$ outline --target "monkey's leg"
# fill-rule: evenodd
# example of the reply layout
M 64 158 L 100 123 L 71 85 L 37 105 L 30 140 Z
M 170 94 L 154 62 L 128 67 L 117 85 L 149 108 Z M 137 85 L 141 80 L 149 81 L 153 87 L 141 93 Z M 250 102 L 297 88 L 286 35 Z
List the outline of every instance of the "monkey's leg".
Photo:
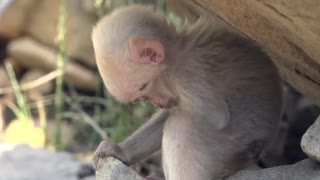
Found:
M 163 166 L 166 180 L 209 180 L 213 179 L 215 180 L 223 178 L 236 170 L 240 169 L 248 163 L 250 159 L 245 153 L 246 147 L 222 132 L 214 129 L 215 126 L 209 121 L 205 119 L 197 119 L 189 115 L 180 114 L 170 116 L 165 125 L 162 143 L 163 157 Z
M 166 110 L 161 110 L 156 113 L 141 127 L 123 142 L 118 145 L 108 143 L 104 141 L 100 144 L 93 158 L 96 169 L 100 158 L 111 156 L 117 158 L 126 164 L 130 165 L 146 157 L 154 152 L 159 149 L 160 149 L 161 145 L 162 135 L 164 123 L 168 117 L 170 113 Z

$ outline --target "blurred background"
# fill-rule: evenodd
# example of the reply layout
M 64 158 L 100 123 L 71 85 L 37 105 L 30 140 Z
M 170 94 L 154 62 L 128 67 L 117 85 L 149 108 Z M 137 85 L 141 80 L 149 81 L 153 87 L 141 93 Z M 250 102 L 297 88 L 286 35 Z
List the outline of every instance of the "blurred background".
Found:
M 133 3 L 141 3 L 151 5 L 163 12 L 169 21 L 179 26 L 183 21 L 168 8 L 164 0 L 0 0 L 0 148 L 0 180 L 41 179 L 94 179 L 94 173 L 91 163 L 92 154 L 100 141 L 105 140 L 116 143 L 122 141 L 148 119 L 155 110 L 149 103 L 129 104 L 120 104 L 108 95 L 97 71 L 91 39 L 91 32 L 93 27 L 100 18 L 115 8 Z M 300 147 L 300 138 L 320 113 L 320 109 L 309 99 L 303 96 L 288 85 L 284 83 L 285 103 L 285 109 L 282 118 L 281 130 L 274 142 L 262 156 L 259 165 L 263 167 L 271 167 L 279 165 L 294 163 L 306 157 Z M 131 167 L 142 175 L 156 174 L 162 176 L 162 171 L 160 165 L 161 154 L 158 152 L 149 158 Z

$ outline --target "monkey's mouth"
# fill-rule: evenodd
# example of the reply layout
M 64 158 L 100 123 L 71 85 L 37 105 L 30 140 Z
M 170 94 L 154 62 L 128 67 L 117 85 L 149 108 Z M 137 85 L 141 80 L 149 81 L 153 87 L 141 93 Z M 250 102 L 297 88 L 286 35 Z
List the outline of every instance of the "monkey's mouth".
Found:
M 170 99 L 164 103 L 151 102 L 153 105 L 161 109 L 170 109 L 176 106 L 177 106 L 177 101 L 173 99 Z

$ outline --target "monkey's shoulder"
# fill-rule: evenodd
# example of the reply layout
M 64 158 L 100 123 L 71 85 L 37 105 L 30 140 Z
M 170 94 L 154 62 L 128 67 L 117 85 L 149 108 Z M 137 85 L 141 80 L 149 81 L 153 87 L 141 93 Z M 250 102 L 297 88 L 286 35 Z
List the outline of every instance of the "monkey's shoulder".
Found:
M 249 55 L 257 54 L 257 53 L 261 56 L 265 56 L 265 54 L 260 46 L 254 41 L 245 36 L 240 32 L 231 27 L 225 23 L 219 22 L 212 22 L 204 18 L 199 18 L 194 24 L 186 23 L 179 29 L 179 33 L 185 48 L 193 52 L 200 51 L 203 55 L 207 56 L 211 54 L 224 53 L 227 51 L 236 55 L 240 55 L 241 53 L 245 53 Z

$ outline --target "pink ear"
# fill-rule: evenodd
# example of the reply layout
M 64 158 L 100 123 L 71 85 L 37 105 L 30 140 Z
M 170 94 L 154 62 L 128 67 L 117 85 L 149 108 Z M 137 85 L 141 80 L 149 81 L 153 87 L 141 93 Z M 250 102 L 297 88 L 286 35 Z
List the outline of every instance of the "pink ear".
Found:
M 134 60 L 142 64 L 161 64 L 165 59 L 164 47 L 163 46 L 161 42 L 141 37 L 137 37 L 132 40 L 130 44 L 130 49 Z

